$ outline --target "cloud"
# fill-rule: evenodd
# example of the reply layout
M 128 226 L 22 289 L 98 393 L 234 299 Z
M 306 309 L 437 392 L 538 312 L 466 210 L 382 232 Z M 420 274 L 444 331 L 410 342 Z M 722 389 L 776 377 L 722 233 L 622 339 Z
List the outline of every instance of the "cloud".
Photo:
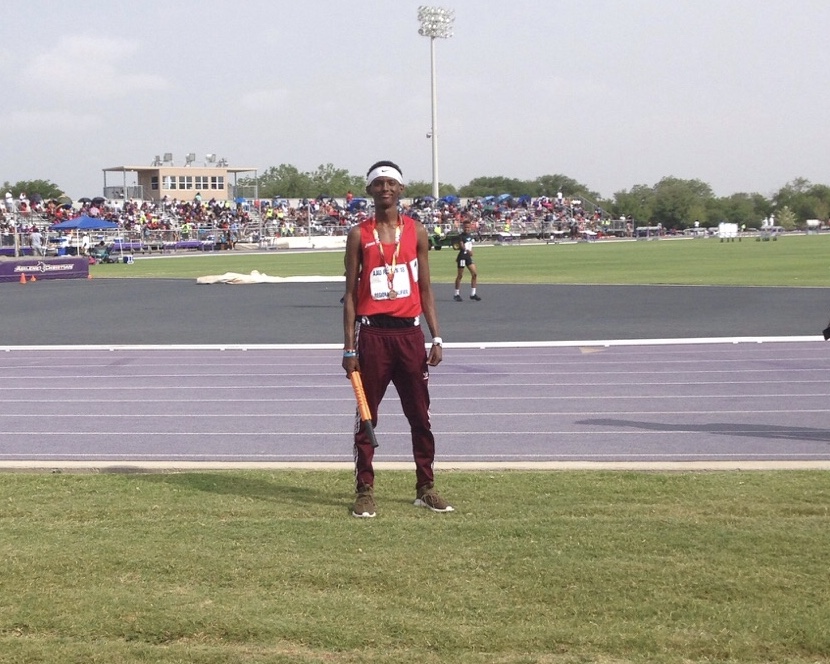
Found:
M 97 115 L 89 113 L 75 113 L 71 111 L 16 111 L 0 117 L 0 124 L 7 130 L 18 132 L 36 131 L 40 133 L 47 131 L 61 131 L 70 130 L 74 132 L 89 130 L 98 127 L 100 123 L 100 119 Z
M 263 89 L 249 92 L 242 96 L 240 101 L 243 108 L 255 112 L 265 112 L 278 110 L 284 108 L 289 98 L 288 91 L 283 89 Z
M 138 42 L 106 37 L 70 36 L 61 39 L 49 50 L 35 57 L 22 71 L 24 83 L 48 89 L 52 93 L 66 93 L 76 95 L 80 93 L 93 93 L 96 100 L 129 96 L 138 93 L 164 90 L 170 87 L 166 78 L 153 74 L 129 73 L 131 66 L 144 64 L 139 55 Z

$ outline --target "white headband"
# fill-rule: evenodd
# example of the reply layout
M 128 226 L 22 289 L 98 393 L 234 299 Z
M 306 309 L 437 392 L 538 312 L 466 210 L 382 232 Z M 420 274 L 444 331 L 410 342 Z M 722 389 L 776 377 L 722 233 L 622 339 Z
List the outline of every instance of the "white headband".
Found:
M 399 184 L 403 184 L 403 178 L 401 172 L 397 169 L 391 166 L 379 166 L 373 169 L 367 176 L 367 184 L 371 184 L 377 177 L 387 177 L 396 180 Z

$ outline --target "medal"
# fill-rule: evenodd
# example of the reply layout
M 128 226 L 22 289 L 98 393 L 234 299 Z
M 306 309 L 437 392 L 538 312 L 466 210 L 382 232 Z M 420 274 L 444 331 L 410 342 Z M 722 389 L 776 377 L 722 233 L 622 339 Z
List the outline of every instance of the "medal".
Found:
M 383 246 L 380 240 L 376 225 L 372 228 L 374 240 L 379 249 L 384 265 L 384 270 L 386 274 L 388 282 L 388 299 L 393 300 L 398 297 L 398 293 L 393 287 L 394 275 L 398 257 L 400 250 L 400 246 L 402 227 L 402 223 L 399 215 L 395 231 L 395 247 L 392 256 L 391 266 L 387 260 L 383 250 Z

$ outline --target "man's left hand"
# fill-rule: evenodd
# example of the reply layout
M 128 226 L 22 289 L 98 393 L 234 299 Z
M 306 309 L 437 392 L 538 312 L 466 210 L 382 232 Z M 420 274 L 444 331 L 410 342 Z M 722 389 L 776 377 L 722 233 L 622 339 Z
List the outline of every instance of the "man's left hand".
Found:
M 428 356 L 427 363 L 430 366 L 437 366 L 442 360 L 442 347 L 439 345 L 432 345 Z

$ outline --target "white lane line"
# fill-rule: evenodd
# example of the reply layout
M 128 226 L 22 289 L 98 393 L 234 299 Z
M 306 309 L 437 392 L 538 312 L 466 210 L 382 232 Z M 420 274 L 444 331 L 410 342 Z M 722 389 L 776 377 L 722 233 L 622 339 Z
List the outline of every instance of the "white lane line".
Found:
M 659 394 L 591 395 L 559 395 L 561 394 L 518 396 L 501 395 L 490 397 L 441 396 L 440 401 L 474 401 L 478 402 L 493 401 L 501 402 L 510 401 L 555 401 L 578 400 L 582 401 L 623 400 L 642 400 L 659 401 L 707 399 L 735 399 L 746 398 L 757 399 L 786 398 L 827 398 L 828 394 L 814 393 L 773 392 L 768 394 L 758 393 L 738 393 L 726 392 L 721 394 L 716 393 L 701 395 L 678 394 L 674 395 Z M 347 398 L 313 398 L 303 399 L 275 397 L 270 399 L 212 399 L 208 398 L 195 400 L 200 403 L 209 401 L 222 403 L 236 401 L 253 403 L 258 401 L 271 402 L 299 401 L 323 403 L 334 403 L 352 400 Z M 162 391 L 168 392 L 183 389 L 191 391 L 195 388 L 159 387 L 119 388 L 119 391 L 135 392 Z M 299 386 L 286 386 L 282 388 L 274 385 L 259 389 L 297 389 Z M 20 402 L 26 400 L 0 399 L 0 404 Z M 204 389 L 254 389 L 249 386 L 245 388 L 240 387 L 208 388 Z M 95 398 L 96 404 L 104 404 L 112 402 L 107 399 Z M 86 392 L 95 391 L 84 388 L 66 388 Z M 76 403 L 89 403 L 90 399 L 77 400 Z M 185 401 L 176 398 L 174 403 L 182 403 Z M 67 403 L 70 401 L 62 398 L 61 402 Z M 51 391 L 50 387 L 39 391 Z M 158 401 L 169 403 L 170 399 Z M 142 397 L 142 402 L 150 401 Z
M 589 347 L 702 345 L 824 342 L 822 335 L 807 335 L 809 336 L 736 337 L 606 340 L 482 342 L 448 342 L 443 345 L 448 349 L 464 349 L 545 348 Z M 0 352 L 37 351 L 115 351 L 119 350 L 140 351 L 172 351 L 195 350 L 230 351 L 265 350 L 342 350 L 342 344 L 331 344 L 128 344 L 54 345 L 32 346 L 28 345 L 0 346 Z
M 685 410 L 648 410 L 554 411 L 533 412 L 523 411 L 489 411 L 485 412 L 451 411 L 432 412 L 433 421 L 447 418 L 468 417 L 477 419 L 493 417 L 523 417 L 530 415 L 537 417 L 562 417 L 623 416 L 630 417 L 646 415 L 664 415 L 673 417 L 687 415 L 748 415 L 745 409 L 721 409 Z M 242 412 L 226 413 L 174 413 L 160 414 L 155 412 L 141 413 L 132 412 L 95 414 L 81 413 L 62 413 L 57 415 L 50 409 L 50 416 L 65 419 L 116 419 L 120 420 L 133 418 L 144 419 L 226 419 L 238 420 L 248 418 L 307 418 L 312 413 L 246 413 Z M 802 409 L 768 409 L 752 410 L 751 415 L 774 414 L 823 414 L 830 413 L 830 408 Z M 352 418 L 354 414 L 345 412 L 337 413 L 321 413 L 313 412 L 314 418 Z M 2 412 L 0 418 L 19 418 L 33 416 L 32 412 L 11 413 Z M 403 417 L 401 413 L 393 412 L 387 413 L 381 412 L 383 418 Z M 122 400 L 121 403 L 136 404 L 130 400 Z M 23 403 L 32 403 L 23 399 Z M 88 403 L 84 400 L 76 403 Z M 159 402 L 169 403 L 164 399 Z M 197 404 L 202 401 L 194 400 Z M 243 404 L 248 401 L 240 400 Z
M 814 441 L 818 439 L 814 434 L 821 434 L 819 440 L 830 440 L 830 433 L 822 429 L 797 427 L 793 428 L 781 427 L 770 428 L 767 424 L 741 429 L 733 428 L 729 425 L 721 426 L 705 425 L 705 429 L 692 425 L 688 428 L 675 428 L 683 425 L 658 424 L 653 426 L 665 428 L 645 429 L 633 425 L 628 429 L 566 430 L 502 430 L 459 431 L 433 429 L 434 435 L 443 439 L 454 438 L 529 436 L 599 438 L 605 441 L 609 435 L 631 437 L 646 437 L 676 435 L 760 436 L 786 437 Z M 194 438 L 262 438 L 277 439 L 297 437 L 334 437 L 350 440 L 350 432 L 344 429 L 333 431 L 284 430 L 276 431 L 263 430 L 252 432 L 226 431 L 154 431 L 133 429 L 129 431 L 92 431 L 74 430 L 70 432 L 45 430 L 38 431 L 26 430 L 0 432 L 0 440 L 11 437 L 16 439 L 50 437 L 73 439 L 79 437 L 115 437 L 119 440 L 146 437 Z M 409 438 L 410 432 L 404 429 L 393 430 L 383 429 L 382 436 Z M 603 423 L 595 423 L 595 427 L 604 427 Z M 511 453 L 503 456 L 515 456 Z

